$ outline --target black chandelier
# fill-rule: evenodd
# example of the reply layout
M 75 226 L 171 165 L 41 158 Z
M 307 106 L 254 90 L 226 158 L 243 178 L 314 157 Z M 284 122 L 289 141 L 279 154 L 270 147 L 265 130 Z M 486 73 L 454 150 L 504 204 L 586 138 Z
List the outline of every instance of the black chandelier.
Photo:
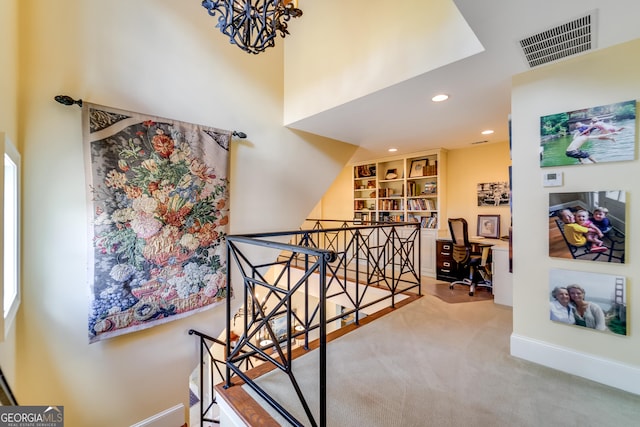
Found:
M 230 38 L 230 43 L 234 44 L 246 52 L 257 54 L 275 45 L 275 39 L 278 33 L 284 38 L 289 33 L 287 29 L 289 19 L 302 16 L 302 10 L 297 8 L 297 0 L 203 0 L 202 5 L 212 17 L 218 15 L 218 22 L 217 26 L 221 32 Z

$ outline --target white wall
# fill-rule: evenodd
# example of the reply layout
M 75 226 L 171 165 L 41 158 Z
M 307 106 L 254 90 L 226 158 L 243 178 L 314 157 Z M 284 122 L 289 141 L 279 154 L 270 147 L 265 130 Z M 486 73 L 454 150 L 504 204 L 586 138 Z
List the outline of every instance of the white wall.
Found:
M 640 319 L 636 311 L 640 305 L 640 294 L 633 289 L 637 286 L 635 278 L 640 277 L 640 266 L 636 256 L 640 230 L 633 224 L 640 211 L 640 199 L 637 194 L 640 171 L 637 158 L 633 161 L 541 169 L 539 165 L 539 121 L 541 116 L 640 98 L 640 82 L 637 71 L 640 67 L 640 40 L 631 42 L 536 69 L 514 77 L 512 99 L 513 135 L 513 173 L 514 203 L 513 209 L 514 253 L 513 295 L 514 301 L 514 334 L 512 338 L 512 354 L 625 389 L 640 393 L 640 337 L 637 333 L 640 328 Z M 554 259 L 548 256 L 548 192 L 596 191 L 597 190 L 623 190 L 627 192 L 627 233 L 626 263 L 622 264 Z M 549 320 L 548 301 L 549 296 L 548 273 L 553 268 L 624 275 L 628 281 L 627 303 L 629 310 L 628 337 L 619 336 L 554 323 Z M 564 186 L 549 189 L 542 186 L 542 171 L 564 171 Z
M 186 333 L 191 327 L 215 336 L 222 330 L 224 311 L 222 307 L 136 333 L 88 345 L 87 233 L 84 170 L 79 108 L 59 105 L 53 98 L 60 93 L 91 102 L 247 133 L 248 139 L 231 142 L 231 233 L 289 229 L 297 228 L 353 153 L 354 146 L 283 128 L 283 50 L 281 44 L 261 55 L 250 55 L 229 44 L 200 3 L 169 0 L 56 1 L 55 7 L 45 7 L 40 0 L 20 0 L 21 70 L 20 114 L 24 167 L 24 242 L 23 309 L 18 320 L 16 396 L 24 405 L 64 405 L 68 426 L 127 426 L 181 403 L 188 409 L 188 375 L 197 364 L 198 348 L 194 337 Z M 3 85 L 16 78 L 0 76 Z

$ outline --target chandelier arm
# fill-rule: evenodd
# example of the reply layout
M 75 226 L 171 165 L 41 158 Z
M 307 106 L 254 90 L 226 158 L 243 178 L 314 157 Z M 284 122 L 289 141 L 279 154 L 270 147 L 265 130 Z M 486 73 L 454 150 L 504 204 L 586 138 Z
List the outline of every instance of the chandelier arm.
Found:
M 229 37 L 230 43 L 249 53 L 258 54 L 275 45 L 275 39 L 278 34 L 283 38 L 289 34 L 288 27 L 288 20 L 302 16 L 302 10 L 295 7 L 295 2 L 283 0 L 203 0 L 202 5 L 208 12 L 210 16 L 218 16 L 216 27 L 224 34 Z

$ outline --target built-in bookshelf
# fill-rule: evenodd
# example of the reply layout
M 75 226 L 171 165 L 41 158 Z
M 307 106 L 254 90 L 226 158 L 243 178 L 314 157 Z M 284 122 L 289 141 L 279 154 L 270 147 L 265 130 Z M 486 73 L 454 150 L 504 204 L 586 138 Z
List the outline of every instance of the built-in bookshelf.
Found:
M 375 221 L 378 217 L 373 215 L 376 211 L 378 192 L 377 172 L 376 162 L 354 165 L 353 170 L 354 184 L 353 188 L 354 196 L 354 220 L 361 221 Z
M 404 155 L 384 158 L 353 164 L 353 215 L 356 222 L 365 223 L 370 221 L 393 222 L 419 222 L 421 226 L 421 246 L 420 255 L 421 275 L 436 277 L 436 240 L 439 234 L 443 234 L 447 227 L 445 210 L 446 205 L 445 194 L 446 150 L 439 149 Z M 409 227 L 399 233 L 410 233 Z
M 442 149 L 416 153 L 406 156 L 398 156 L 379 159 L 372 161 L 353 164 L 354 190 L 354 220 L 359 221 L 413 222 L 419 222 L 423 228 L 439 229 L 441 225 L 439 221 L 443 214 L 442 209 L 444 205 L 443 170 L 446 165 L 446 151 Z

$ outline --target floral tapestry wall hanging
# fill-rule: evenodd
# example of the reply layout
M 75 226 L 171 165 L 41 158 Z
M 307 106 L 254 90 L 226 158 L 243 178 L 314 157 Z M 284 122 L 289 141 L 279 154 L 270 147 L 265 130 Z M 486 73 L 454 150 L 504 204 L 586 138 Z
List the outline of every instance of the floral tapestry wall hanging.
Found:
M 228 231 L 228 169 L 230 132 L 212 128 L 124 111 L 84 102 L 83 107 L 83 133 L 89 206 L 89 265 L 90 299 L 88 334 L 91 342 L 143 329 L 204 310 L 224 301 L 227 292 L 226 279 L 227 260 L 224 239 Z

